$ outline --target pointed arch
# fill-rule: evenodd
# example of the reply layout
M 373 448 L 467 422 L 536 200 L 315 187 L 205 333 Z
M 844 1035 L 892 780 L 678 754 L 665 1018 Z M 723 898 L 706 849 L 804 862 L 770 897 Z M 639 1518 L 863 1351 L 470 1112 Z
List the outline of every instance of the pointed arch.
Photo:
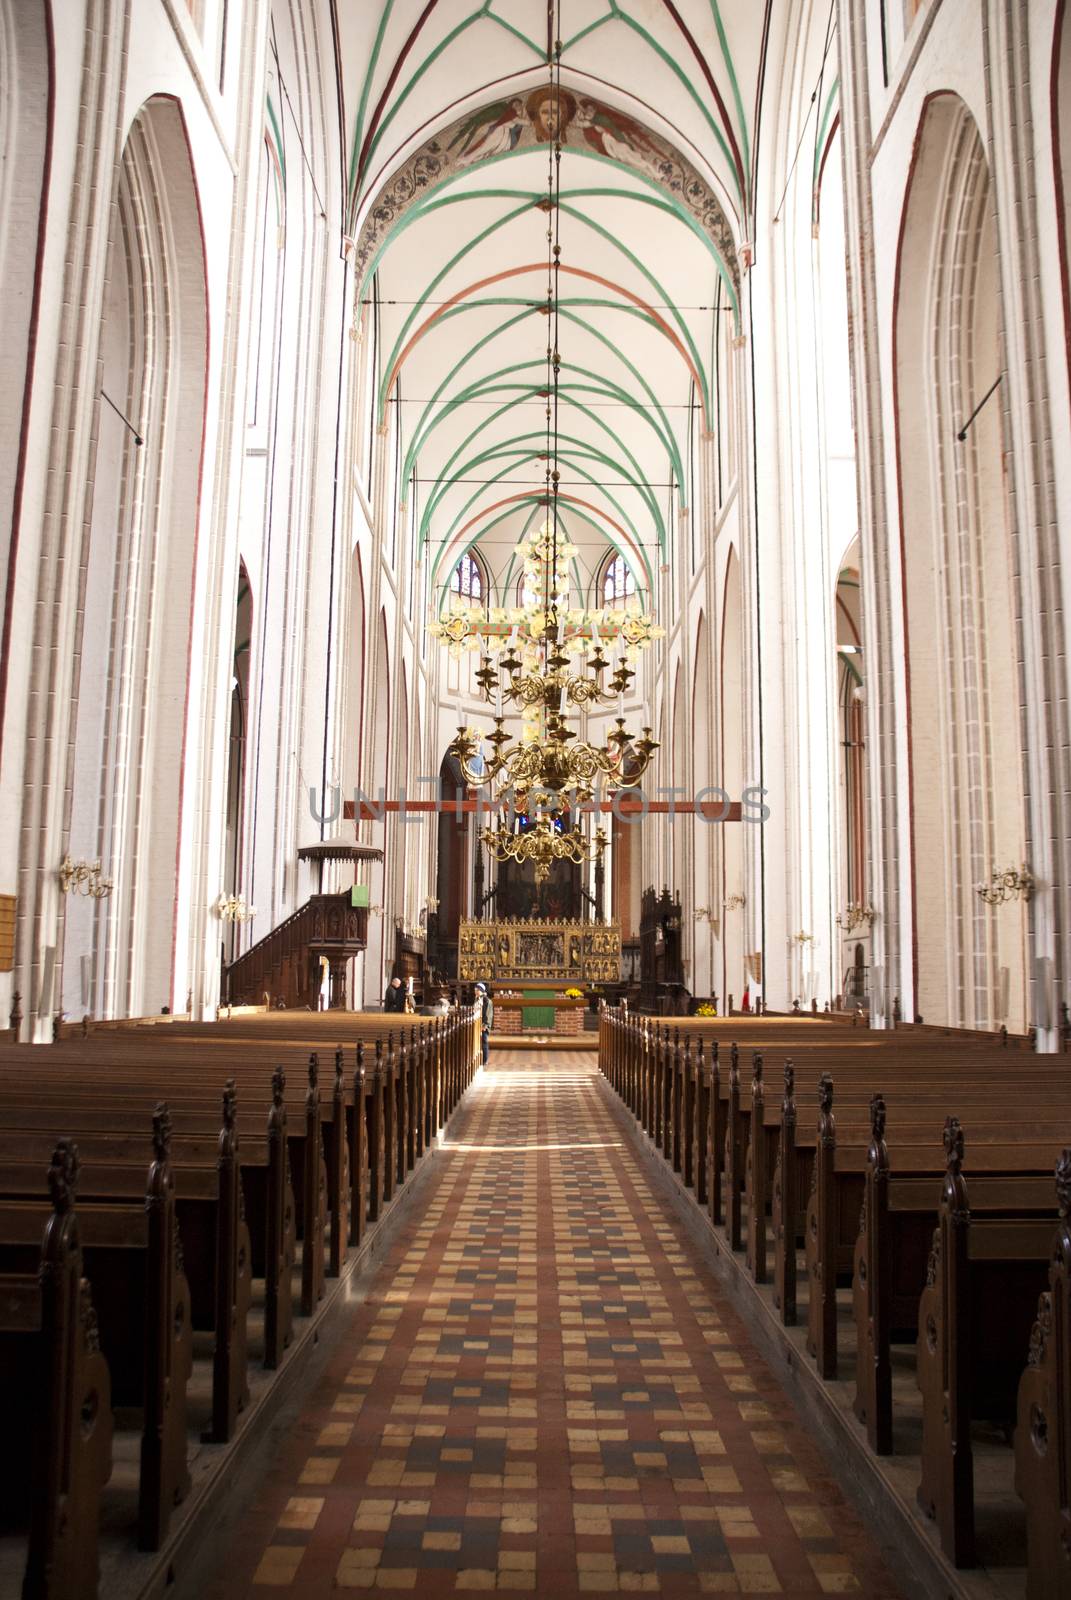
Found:
M 54 72 L 51 5 L 48 0 L 0 0 L 0 278 L 9 301 L 29 307 L 28 315 L 8 317 L 5 332 L 5 370 L 15 380 L 0 387 L 0 571 L 3 575 L 5 599 L 0 646 L 0 749 L 2 745 L 17 556 L 33 379 L 32 354 L 36 340 L 42 285 L 42 269 L 53 136 Z M 19 83 L 44 85 L 44 92 L 22 97 L 16 91 Z
M 532 151 L 542 144 L 537 112 L 518 95 L 469 111 L 432 135 L 391 174 L 363 210 L 365 219 L 355 240 L 354 261 L 358 297 L 374 271 L 389 240 L 403 227 L 413 206 L 466 175 L 475 163 L 465 158 L 473 150 L 483 170 Z M 559 135 L 567 152 L 627 172 L 671 202 L 685 226 L 700 228 L 713 244 L 734 302 L 739 294 L 740 272 L 733 231 L 721 203 L 705 179 L 671 142 L 633 117 L 586 94 L 582 97 L 563 87 L 559 110 Z M 482 126 L 494 129 L 497 123 L 508 137 L 471 143 Z M 351 228 L 356 224 L 356 196 L 351 194 Z M 536 94 L 543 98 L 548 91 L 541 87 Z
M 124 1015 L 172 1004 L 186 720 L 196 538 L 199 514 L 209 336 L 201 212 L 189 143 L 181 108 L 170 97 L 153 97 L 133 119 L 118 171 L 102 336 L 102 386 L 136 424 L 143 446 L 101 406 L 93 471 L 93 498 L 78 619 L 78 678 L 68 784 L 67 830 L 71 854 L 102 859 L 115 887 L 107 900 L 64 908 L 61 1002 L 72 1014 Z M 157 914 L 162 904 L 175 907 L 171 921 Z
M 983 143 L 969 109 L 957 95 L 944 93 L 929 98 L 921 115 L 902 220 L 895 298 L 895 405 L 906 633 L 917 1010 L 928 1019 L 969 1027 L 992 1027 L 1006 1018 L 1025 1029 L 1026 905 L 990 908 L 975 891 L 995 868 L 1024 859 L 1023 746 L 1011 535 L 1005 506 L 1003 416 L 997 403 L 982 409 L 964 440 L 959 437 L 962 423 L 1003 369 L 1000 290 L 992 185 Z
M 744 783 L 744 721 L 743 714 L 744 664 L 743 655 L 745 640 L 741 565 L 735 546 L 729 545 L 722 586 L 720 651 L 717 667 L 718 676 L 720 784 L 733 799 L 739 799 Z M 721 990 L 726 1003 L 730 994 L 739 1002 L 746 982 L 745 963 L 746 908 L 723 913 Z M 723 906 L 729 897 L 746 893 L 743 828 L 721 828 L 722 864 L 720 899 Z

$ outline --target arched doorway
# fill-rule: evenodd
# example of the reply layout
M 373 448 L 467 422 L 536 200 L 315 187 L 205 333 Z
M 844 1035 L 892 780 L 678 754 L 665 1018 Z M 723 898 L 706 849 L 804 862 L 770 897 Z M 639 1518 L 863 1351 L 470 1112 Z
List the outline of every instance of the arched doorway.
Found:
M 64 911 L 61 1005 L 68 1014 L 125 1015 L 171 1005 L 194 550 L 198 514 L 208 338 L 203 251 L 197 192 L 182 115 L 173 100 L 148 100 L 133 121 L 120 164 L 110 246 L 101 348 L 101 388 L 120 414 L 101 398 L 93 470 L 92 514 L 79 616 L 76 720 L 68 784 L 68 848 L 73 857 L 99 858 L 115 885 L 110 898 L 93 901 L 68 895 Z
M 231 686 L 231 708 L 227 775 L 224 874 L 226 891 L 236 895 L 242 892 L 244 881 L 245 812 L 249 722 L 250 657 L 253 620 L 252 596 L 245 564 L 240 563 L 236 601 Z M 248 931 L 243 942 L 241 924 L 232 923 L 224 927 L 223 960 L 228 964 L 236 959 L 244 943 L 250 942 Z
M 343 750 L 344 794 L 352 795 L 361 768 L 362 742 L 364 728 L 363 701 L 367 644 L 366 634 L 364 574 L 360 549 L 355 547 L 352 553 L 350 568 L 349 613 L 346 661 L 346 724 Z
M 690 988 L 694 994 L 710 997 L 719 986 L 714 964 L 715 942 L 723 922 L 720 894 L 714 890 L 713 869 L 724 828 L 696 818 L 692 824 L 692 882 L 694 886 L 695 912 L 705 908 L 707 916 L 694 918 L 693 956 Z M 714 746 L 710 699 L 710 653 L 709 630 L 705 614 L 701 612 L 697 628 L 691 719 L 691 747 L 693 754 L 693 792 L 698 795 L 708 788 L 720 784 L 720 774 L 712 771 Z
M 855 539 L 843 557 L 838 571 L 834 601 L 837 709 L 838 876 L 843 913 L 868 909 L 865 761 L 865 671 L 862 636 L 859 540 Z M 837 991 L 859 1008 L 868 1003 L 869 942 L 870 924 L 842 924 L 839 942 L 839 958 L 834 976 Z
M 392 698 L 389 676 L 389 657 L 386 616 L 381 612 L 376 633 L 376 653 L 372 688 L 371 737 L 362 751 L 363 788 L 376 804 L 391 793 L 390 766 L 391 752 L 390 725 Z M 393 948 L 393 925 L 390 907 L 386 906 L 387 863 L 385 850 L 385 860 L 370 864 L 370 896 L 372 907 L 379 911 L 369 919 L 368 943 L 365 959 L 365 999 L 371 999 L 381 994 L 385 985 L 385 968 Z M 385 844 L 388 850 L 393 843 L 394 821 L 384 823 Z
M 1066 0 L 1058 0 L 1055 21 L 1051 78 L 1053 154 L 1056 191 L 1055 199 L 1066 327 L 1065 338 L 1069 371 L 1071 376 L 1071 266 L 1069 260 L 1068 216 L 1071 193 L 1071 25 L 1068 20 Z
M 739 800 L 744 786 L 743 749 L 743 666 L 742 592 L 740 564 L 734 548 L 730 548 L 725 567 L 720 661 L 721 739 L 720 753 L 721 785 L 733 800 Z M 747 982 L 745 964 L 747 916 L 743 827 L 723 827 L 721 902 L 723 906 L 721 992 L 726 1002 L 731 993 L 738 1004 Z
M 447 976 L 456 977 L 459 923 L 467 913 L 467 890 L 469 871 L 469 843 L 470 817 L 445 810 L 440 811 L 437 820 L 436 851 L 436 899 L 438 903 L 434 926 L 434 952 L 430 954 L 434 965 Z M 439 796 L 441 801 L 454 803 L 465 798 L 468 791 L 460 766 L 455 757 L 446 754 L 440 766 Z
M 6 592 L 2 646 L 0 650 L 0 685 L 5 685 L 14 573 L 11 540 L 15 539 L 20 507 L 28 421 L 28 364 L 37 326 L 40 283 L 38 255 L 47 215 L 46 175 L 50 158 L 53 76 L 48 0 L 23 0 L 0 6 L 0 276 L 8 309 L 4 338 L 5 383 L 0 387 L 0 576 Z M 26 95 L 25 85 L 42 86 Z
M 978 130 L 965 104 L 952 94 L 931 98 L 921 119 L 902 232 L 896 307 L 896 394 L 906 612 L 917 1011 L 929 1020 L 970 1027 L 1025 1026 L 1026 906 L 1021 901 L 989 906 L 977 892 L 995 870 L 1018 865 L 1025 857 L 1019 677 L 1010 535 L 1006 509 L 1002 415 L 999 390 L 970 418 L 1003 372 L 999 275 L 990 175 Z

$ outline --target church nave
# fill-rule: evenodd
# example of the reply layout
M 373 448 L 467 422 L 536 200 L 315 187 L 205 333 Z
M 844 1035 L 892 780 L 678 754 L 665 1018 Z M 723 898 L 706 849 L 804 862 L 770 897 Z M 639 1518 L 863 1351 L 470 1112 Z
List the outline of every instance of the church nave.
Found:
M 858 1595 L 889 1600 L 900 1593 L 773 1376 L 655 1186 L 647 1162 L 622 1136 L 591 1053 L 502 1052 L 469 1091 L 434 1161 L 434 1172 L 363 1303 L 348 1312 L 326 1373 L 274 1450 L 261 1487 L 204 1600 L 283 1590 L 309 1600 L 346 1588 L 409 1590 L 428 1598 L 490 1590 L 563 1596 L 592 1593 Z

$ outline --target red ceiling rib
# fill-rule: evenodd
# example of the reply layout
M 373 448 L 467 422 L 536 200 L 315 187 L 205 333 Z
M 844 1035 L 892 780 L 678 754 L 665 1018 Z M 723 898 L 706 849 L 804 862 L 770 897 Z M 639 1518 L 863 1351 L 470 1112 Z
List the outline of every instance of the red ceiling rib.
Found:
M 428 0 L 415 26 L 410 33 L 396 59 L 383 91 L 377 103 L 368 127 L 359 157 L 357 174 L 356 176 L 358 185 L 366 164 L 370 143 L 374 136 L 384 109 L 401 71 L 402 67 L 427 19 L 438 4 L 438 0 Z
M 673 0 L 662 0 L 663 5 L 685 40 L 717 107 L 732 154 L 732 159 L 741 194 L 745 193 L 745 173 L 739 145 L 726 104 L 719 90 L 704 52 L 686 25 Z M 428 0 L 421 15 L 405 40 L 392 68 L 386 84 L 377 102 L 366 131 L 359 157 L 356 177 L 359 184 L 365 170 L 371 143 L 375 136 L 385 109 L 405 62 L 417 41 L 419 35 L 439 0 Z M 552 9 L 548 0 L 548 54 L 552 44 Z M 766 17 L 769 21 L 769 0 L 767 0 Z
M 686 41 L 695 59 L 717 105 L 732 152 L 734 165 L 741 194 L 745 194 L 745 176 L 742 158 L 736 136 L 726 107 L 702 49 L 689 31 L 672 0 L 662 0 L 663 5 L 673 19 Z
M 445 313 L 478 291 L 507 279 L 535 272 L 546 274 L 546 262 L 536 262 L 503 270 L 467 286 L 443 302 L 421 323 L 398 356 L 389 374 L 383 393 L 389 394 L 403 365 L 414 347 Z M 620 284 L 582 268 L 561 264 L 560 273 L 581 278 L 618 294 L 645 313 L 674 346 L 684 361 L 700 395 L 704 392 L 702 380 L 683 343 L 666 321 L 646 302 Z M 703 410 L 704 426 L 710 429 L 705 406 Z
M 533 494 L 529 492 L 521 492 L 503 498 L 477 512 L 453 536 L 456 541 L 462 539 L 469 529 L 502 507 L 518 502 L 534 502 L 551 505 L 552 496 L 546 493 Z M 558 503 L 567 503 L 585 508 L 615 529 L 629 548 L 635 548 L 635 542 L 626 529 L 602 508 L 591 502 L 574 495 L 560 492 L 557 497 Z

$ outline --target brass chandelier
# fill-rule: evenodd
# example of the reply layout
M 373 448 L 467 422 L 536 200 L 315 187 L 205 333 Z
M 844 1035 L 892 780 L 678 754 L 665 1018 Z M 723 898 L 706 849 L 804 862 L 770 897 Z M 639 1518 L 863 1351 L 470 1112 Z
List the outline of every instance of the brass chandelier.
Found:
M 577 808 L 590 803 L 599 784 L 628 789 L 638 785 L 658 747 L 646 726 L 637 740 L 626 728 L 622 704 L 636 674 L 630 664 L 663 632 L 633 597 L 621 610 L 569 610 L 569 563 L 578 550 L 559 536 L 558 412 L 561 358 L 559 353 L 560 207 L 561 135 L 549 147 L 548 180 L 547 381 L 546 520 L 520 548 L 529 603 L 511 610 L 488 610 L 463 603 L 431 628 L 455 654 L 478 649 L 483 657 L 474 678 L 484 701 L 494 709 L 494 729 L 487 735 L 460 724 L 449 749 L 470 789 L 488 788 L 507 813 L 495 827 L 483 827 L 479 837 L 495 860 L 533 863 L 536 881 L 545 881 L 555 860 L 581 864 L 600 856 L 608 840 L 600 827 L 589 838 L 578 823 Z M 611 705 L 616 699 L 619 713 L 602 745 L 579 738 L 567 721 L 569 711 Z M 556 43 L 549 61 L 551 93 L 560 94 L 561 41 Z M 521 712 L 521 738 L 513 740 L 504 727 L 506 706 Z

